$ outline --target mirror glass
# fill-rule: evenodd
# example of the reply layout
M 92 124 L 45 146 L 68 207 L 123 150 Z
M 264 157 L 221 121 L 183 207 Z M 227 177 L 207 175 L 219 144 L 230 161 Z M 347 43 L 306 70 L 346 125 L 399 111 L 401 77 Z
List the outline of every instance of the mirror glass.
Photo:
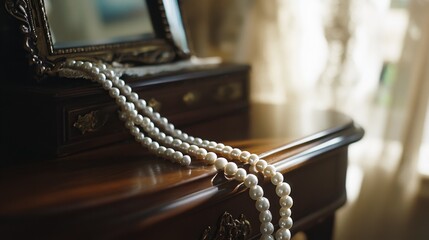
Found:
M 51 38 L 55 49 L 77 47 L 102 44 L 109 44 L 121 42 L 139 41 L 155 38 L 155 33 L 152 24 L 147 5 L 145 0 L 44 0 L 45 4 L 45 8 L 50 28 Z

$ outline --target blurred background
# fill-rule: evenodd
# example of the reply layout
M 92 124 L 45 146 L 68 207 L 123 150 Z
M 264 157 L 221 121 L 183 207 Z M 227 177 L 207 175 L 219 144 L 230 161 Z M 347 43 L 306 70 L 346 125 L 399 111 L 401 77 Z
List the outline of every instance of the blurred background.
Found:
M 429 119 L 428 115 L 429 75 L 429 0 L 273 0 L 269 1 L 257 0 L 183 0 L 183 10 L 194 52 L 198 57 L 220 56 L 225 61 L 248 63 L 252 65 L 251 84 L 251 100 L 257 102 L 284 103 L 298 105 L 304 108 L 334 109 L 350 116 L 366 130 L 365 139 L 351 146 L 347 183 L 348 203 L 337 214 L 335 234 L 335 240 L 372 239 L 429 239 Z M 301 234 L 295 239 L 306 239 Z

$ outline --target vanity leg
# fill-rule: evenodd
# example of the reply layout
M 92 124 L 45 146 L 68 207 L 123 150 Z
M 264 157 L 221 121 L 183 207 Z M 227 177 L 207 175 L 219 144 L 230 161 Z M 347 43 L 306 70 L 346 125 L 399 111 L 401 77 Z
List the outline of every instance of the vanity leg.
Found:
M 333 232 L 335 220 L 335 215 L 331 215 L 320 222 L 316 224 L 316 225 L 305 231 L 306 236 L 308 240 L 331 240 L 333 237 Z

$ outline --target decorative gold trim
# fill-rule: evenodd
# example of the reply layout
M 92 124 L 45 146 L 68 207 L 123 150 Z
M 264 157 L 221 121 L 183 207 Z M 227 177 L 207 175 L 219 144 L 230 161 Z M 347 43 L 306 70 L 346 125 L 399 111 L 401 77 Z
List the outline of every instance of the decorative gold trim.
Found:
M 29 53 L 28 57 L 30 66 L 34 67 L 37 75 L 41 76 L 45 74 L 50 72 L 54 67 L 54 63 L 44 60 L 40 55 L 38 47 L 37 49 L 38 37 L 37 32 L 34 26 L 35 26 L 34 21 L 36 21 L 30 6 L 31 3 L 26 0 L 5 0 L 5 8 L 7 12 L 20 21 L 23 24 L 19 27 L 24 36 L 24 46 L 25 50 Z
M 44 0 L 5 0 L 5 7 L 8 12 L 22 23 L 20 27 L 25 39 L 24 47 L 28 53 L 30 65 L 35 68 L 36 76 L 40 78 L 49 75 L 56 75 L 64 62 L 68 59 L 110 63 L 114 62 L 125 63 L 130 63 L 133 65 L 158 64 L 172 62 L 178 58 L 190 57 L 184 55 L 180 47 L 176 46 L 171 35 L 171 31 L 164 8 L 162 0 L 158 0 L 155 4 L 159 7 L 155 14 L 160 15 L 163 33 L 151 40 L 143 40 L 105 44 L 99 44 L 81 47 L 63 48 L 54 48 L 52 38 L 44 4 Z
M 91 112 L 84 115 L 79 115 L 77 121 L 72 126 L 78 129 L 79 129 L 82 134 L 83 135 L 90 132 L 94 132 L 99 130 L 104 125 L 106 121 L 102 121 L 97 117 L 98 111 L 91 111 Z
M 242 213 L 239 219 L 234 219 L 232 215 L 228 212 L 224 212 L 224 213 L 219 220 L 218 227 L 216 231 L 212 231 L 212 227 L 208 226 L 203 233 L 201 240 L 242 240 L 246 239 L 250 236 L 251 232 L 251 227 L 250 223 Z

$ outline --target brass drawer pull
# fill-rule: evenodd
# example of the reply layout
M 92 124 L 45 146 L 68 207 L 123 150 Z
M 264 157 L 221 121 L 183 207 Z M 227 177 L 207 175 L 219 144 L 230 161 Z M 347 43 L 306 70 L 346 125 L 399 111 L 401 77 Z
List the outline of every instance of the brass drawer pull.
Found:
M 76 122 L 74 122 L 73 127 L 77 128 L 81 133 L 83 135 L 90 132 L 95 132 L 101 129 L 106 123 L 109 117 L 105 116 L 101 116 L 100 112 L 98 111 L 92 111 L 84 115 L 78 115 L 78 118 Z
M 216 101 L 221 102 L 225 102 L 237 100 L 243 97 L 243 88 L 241 83 L 237 82 L 232 82 L 234 83 L 230 83 L 223 85 L 219 86 L 216 90 L 215 95 L 214 97 Z
M 184 103 L 188 106 L 191 106 L 197 103 L 200 99 L 199 94 L 196 93 L 192 91 L 191 91 L 189 92 L 188 92 L 184 95 L 183 95 L 182 99 Z
M 162 106 L 161 102 L 160 102 L 154 98 L 151 98 L 148 103 L 148 106 L 152 107 L 153 109 L 154 110 L 158 112 L 160 111 Z
M 201 240 L 243 240 L 247 238 L 251 235 L 251 224 L 242 213 L 239 219 L 234 219 L 232 215 L 228 212 L 224 212 L 224 213 L 219 220 L 217 228 L 213 230 L 211 226 L 207 227 L 203 233 Z

